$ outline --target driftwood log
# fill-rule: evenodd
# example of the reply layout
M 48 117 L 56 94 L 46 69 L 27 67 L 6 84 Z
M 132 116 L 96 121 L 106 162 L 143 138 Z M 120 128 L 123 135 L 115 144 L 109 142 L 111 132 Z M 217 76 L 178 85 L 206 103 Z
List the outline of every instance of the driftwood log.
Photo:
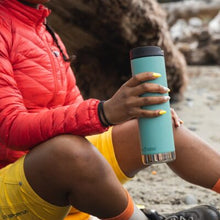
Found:
M 184 57 L 175 47 L 171 39 L 166 22 L 166 14 L 155 0 L 89 0 L 91 1 L 81 0 L 74 1 L 66 0 L 52 0 L 53 4 L 47 5 L 53 12 L 48 21 L 58 34 L 59 33 L 68 49 L 69 54 L 74 53 L 77 57 L 76 61 L 73 65 L 77 79 L 78 84 L 85 98 L 92 97 L 103 99 L 111 97 L 116 90 L 131 76 L 129 57 L 129 50 L 134 47 L 145 45 L 157 45 L 161 47 L 165 53 L 168 82 L 173 99 L 182 95 L 186 79 L 186 65 Z
M 167 19 L 169 26 L 171 26 L 175 23 L 177 19 L 182 19 L 187 20 L 193 17 L 197 17 L 203 20 L 210 20 L 214 18 L 218 13 L 220 8 L 220 1 L 218 0 L 213 0 L 209 2 L 205 2 L 197 1 L 193 0 L 195 1 L 188 1 L 180 2 L 168 3 L 162 4 L 162 8 L 167 12 Z

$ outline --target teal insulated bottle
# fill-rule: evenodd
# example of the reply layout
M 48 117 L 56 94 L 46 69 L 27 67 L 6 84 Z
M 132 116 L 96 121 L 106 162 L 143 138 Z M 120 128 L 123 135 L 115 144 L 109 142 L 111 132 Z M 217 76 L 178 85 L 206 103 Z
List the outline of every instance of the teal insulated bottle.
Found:
M 166 111 L 166 114 L 153 118 L 138 118 L 141 144 L 142 158 L 144 164 L 150 164 L 166 162 L 173 161 L 176 157 L 175 153 L 175 149 L 173 136 L 172 121 L 169 100 L 168 102 L 160 104 L 145 106 L 143 106 L 143 109 L 152 110 L 156 110 L 160 109 Z M 152 46 L 144 46 L 135 48 L 130 51 L 130 55 L 132 74 L 135 75 L 144 72 L 151 72 L 160 73 L 161 77 L 151 81 L 147 81 L 150 83 L 155 83 L 167 87 L 167 81 L 164 54 L 160 47 Z M 142 96 L 167 96 L 168 94 L 151 93 L 147 93 Z

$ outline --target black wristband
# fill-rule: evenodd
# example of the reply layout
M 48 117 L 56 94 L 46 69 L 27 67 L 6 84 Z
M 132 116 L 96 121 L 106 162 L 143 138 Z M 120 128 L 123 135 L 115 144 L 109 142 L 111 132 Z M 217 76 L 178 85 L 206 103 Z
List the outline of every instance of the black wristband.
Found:
M 102 117 L 103 115 L 102 111 L 103 113 L 102 108 L 103 110 L 103 103 L 100 101 L 98 105 L 98 116 L 101 123 L 104 127 L 109 127 L 107 126 L 109 125 L 104 122 L 103 121 Z
M 112 126 L 113 124 L 109 122 L 107 118 L 106 117 L 105 112 L 104 114 L 104 109 L 103 105 L 105 101 L 100 101 L 100 103 L 98 105 L 98 114 L 101 124 L 105 127 Z

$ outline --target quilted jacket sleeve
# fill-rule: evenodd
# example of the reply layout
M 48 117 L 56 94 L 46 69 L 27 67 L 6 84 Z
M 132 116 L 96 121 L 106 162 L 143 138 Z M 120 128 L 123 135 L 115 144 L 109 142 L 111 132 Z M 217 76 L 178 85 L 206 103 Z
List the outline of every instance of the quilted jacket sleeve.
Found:
M 38 113 L 30 113 L 24 105 L 23 98 L 13 77 L 13 66 L 10 60 L 10 50 L 12 43 L 11 31 L 8 30 L 7 26 L 0 20 L 0 141 L 5 144 L 10 148 L 17 150 L 27 150 L 32 148 L 36 145 L 49 139 L 50 138 L 60 134 L 69 133 L 82 136 L 102 132 L 106 129 L 101 124 L 98 118 L 97 107 L 99 100 L 91 99 L 83 101 L 79 93 L 77 99 L 81 99 L 79 104 L 72 103 L 61 107 L 49 110 L 45 110 Z

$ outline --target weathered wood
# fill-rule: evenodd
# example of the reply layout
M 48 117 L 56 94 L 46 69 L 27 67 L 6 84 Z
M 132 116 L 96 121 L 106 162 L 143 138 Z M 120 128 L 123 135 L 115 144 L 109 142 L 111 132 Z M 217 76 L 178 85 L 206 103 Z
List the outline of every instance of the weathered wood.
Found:
M 76 73 L 78 84 L 85 97 L 95 97 L 103 99 L 110 97 L 131 74 L 129 59 L 129 50 L 134 47 L 144 45 L 157 45 L 161 47 L 165 53 L 168 77 L 168 83 L 172 92 L 172 96 L 181 94 L 185 84 L 186 72 L 186 66 L 184 57 L 176 48 L 171 39 L 166 22 L 166 14 L 155 0 L 92 0 L 88 1 L 82 0 L 73 1 L 67 0 L 53 0 L 49 6 L 54 11 L 49 21 L 55 29 L 61 36 L 67 46 L 69 53 L 73 53 L 77 55 L 77 62 L 73 65 Z
M 171 31 L 172 38 L 174 39 L 175 44 L 179 49 L 185 56 L 188 65 L 219 65 L 220 63 L 220 22 L 220 11 L 218 15 L 208 22 L 195 17 L 188 20 L 188 22 L 182 19 L 180 19 L 172 26 Z
M 197 17 L 203 19 L 210 20 L 215 17 L 218 13 L 220 9 L 220 1 L 218 0 L 214 0 L 210 2 L 198 1 L 190 1 L 170 3 L 161 4 L 162 8 L 167 12 L 167 19 L 169 26 L 171 26 L 175 23 L 177 19 L 181 19 L 181 18 L 186 20 L 191 18 L 193 17 Z

